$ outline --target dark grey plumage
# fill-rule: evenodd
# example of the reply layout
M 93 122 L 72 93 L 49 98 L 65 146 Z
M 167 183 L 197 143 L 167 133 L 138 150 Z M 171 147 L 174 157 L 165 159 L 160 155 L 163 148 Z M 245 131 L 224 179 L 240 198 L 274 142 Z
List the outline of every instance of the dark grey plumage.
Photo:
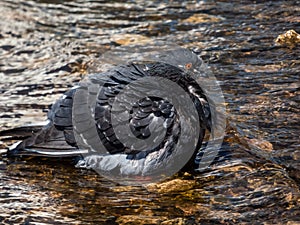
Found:
M 159 145 L 154 147 L 144 146 L 138 146 L 138 151 L 135 145 L 129 146 L 124 145 L 117 137 L 112 126 L 111 115 L 112 105 L 117 95 L 130 83 L 143 77 L 159 77 L 166 78 L 178 84 L 191 98 L 198 112 L 200 132 L 194 156 L 201 145 L 205 133 L 205 129 L 210 129 L 210 110 L 203 91 L 187 72 L 169 64 L 154 62 L 156 63 L 122 65 L 103 73 L 92 75 L 87 83 L 83 83 L 79 86 L 72 89 L 65 93 L 52 107 L 48 114 L 49 123 L 39 131 L 19 144 L 14 148 L 8 151 L 8 156 L 12 157 L 20 155 L 36 155 L 53 157 L 76 156 L 84 154 L 84 150 L 79 148 L 74 131 L 74 99 L 75 93 L 83 93 L 77 95 L 76 104 L 80 104 L 76 107 L 76 112 L 83 121 L 87 112 L 82 111 L 82 118 L 80 112 L 81 108 L 86 107 L 85 99 L 95 99 L 94 103 L 88 105 L 93 116 L 90 122 L 88 126 L 79 128 L 84 132 L 84 129 L 88 130 L 89 126 L 96 130 L 98 135 L 94 140 L 100 140 L 105 147 L 107 152 L 112 155 L 122 154 L 127 155 L 126 159 L 134 159 L 148 156 L 152 152 L 158 151 L 163 148 L 166 149 L 165 154 L 172 154 L 172 150 L 176 144 L 182 128 L 179 122 L 178 113 L 172 104 L 166 100 L 155 96 L 150 96 L 141 99 L 133 104 L 130 113 L 129 123 L 130 129 L 135 136 L 140 139 L 147 139 L 150 135 L 150 126 L 164 126 L 166 129 L 166 134 L 163 140 Z M 102 86 L 101 91 L 88 87 L 98 84 Z M 83 101 L 79 101 L 81 97 Z M 79 107 L 81 103 L 83 107 Z

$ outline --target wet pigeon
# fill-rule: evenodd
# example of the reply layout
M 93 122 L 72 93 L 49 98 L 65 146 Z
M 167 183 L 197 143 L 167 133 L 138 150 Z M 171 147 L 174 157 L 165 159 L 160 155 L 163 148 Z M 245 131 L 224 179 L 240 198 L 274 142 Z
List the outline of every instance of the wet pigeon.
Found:
M 84 166 L 93 168 L 97 167 L 104 171 L 110 171 L 117 168 L 121 174 L 145 174 L 165 161 L 175 152 L 175 148 L 179 141 L 179 137 L 186 131 L 191 133 L 196 131 L 195 127 L 199 128 L 196 142 L 193 147 L 189 162 L 192 162 L 202 143 L 206 128 L 210 129 L 210 112 L 208 103 L 203 91 L 197 82 L 191 77 L 187 71 L 166 63 L 158 62 L 151 62 L 147 63 L 132 63 L 115 67 L 106 72 L 89 76 L 89 80 L 84 82 L 68 91 L 54 104 L 48 114 L 48 124 L 30 137 L 19 143 L 8 151 L 8 156 L 13 157 L 25 155 L 51 157 L 65 157 L 82 156 L 82 159 L 78 162 L 78 166 Z M 182 123 L 180 119 L 180 112 L 169 99 L 165 99 L 155 93 L 147 83 L 134 83 L 142 78 L 156 78 L 161 84 L 166 79 L 175 84 L 189 96 L 193 109 L 196 109 L 197 117 Z M 124 138 L 124 134 L 116 134 L 116 127 L 120 127 L 122 132 L 123 122 L 127 127 L 127 132 L 132 134 Z M 181 94 L 167 86 L 163 86 L 165 92 L 169 92 L 170 96 L 180 98 Z M 178 149 L 177 158 L 185 154 L 186 149 Z M 160 135 L 147 142 L 152 133 Z M 135 99 L 131 104 L 127 104 L 128 98 Z M 188 140 L 190 136 L 185 136 L 182 142 Z M 132 137 L 142 141 L 130 141 Z M 122 117 L 122 113 L 127 110 L 127 115 Z M 183 105 L 183 110 L 191 106 Z M 122 94 L 126 90 L 127 94 Z M 115 113 L 113 118 L 112 113 Z

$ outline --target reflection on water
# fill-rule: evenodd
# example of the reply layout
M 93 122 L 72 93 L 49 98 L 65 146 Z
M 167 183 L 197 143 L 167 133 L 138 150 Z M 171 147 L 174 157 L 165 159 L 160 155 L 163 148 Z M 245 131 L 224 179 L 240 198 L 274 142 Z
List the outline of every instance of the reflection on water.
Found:
M 181 1 L 48 1 L 11 1 L 5 0 L 0 2 L 0 102 L 0 129 L 4 130 L 26 124 L 42 122 L 50 104 L 75 83 L 79 81 L 90 71 L 97 71 L 98 59 L 100 55 L 116 46 L 143 42 L 148 40 L 173 42 L 185 47 L 198 47 L 204 60 L 208 63 L 222 86 L 228 109 L 228 134 L 218 157 L 210 168 L 200 174 L 182 174 L 166 182 L 148 187 L 124 187 L 105 180 L 92 171 L 74 169 L 72 162 L 58 160 L 34 159 L 7 163 L 5 158 L 0 158 L 0 222 L 6 224 L 198 224 L 229 224 L 244 223 L 249 224 L 299 222 L 300 214 L 299 188 L 300 184 L 299 111 L 299 45 L 292 48 L 275 45 L 276 36 L 294 28 L 299 34 L 299 8 L 291 1 L 279 1 L 256 3 L 252 1 L 242 3 L 237 2 Z M 10 142 L 1 136 L 0 145 L 2 149 Z

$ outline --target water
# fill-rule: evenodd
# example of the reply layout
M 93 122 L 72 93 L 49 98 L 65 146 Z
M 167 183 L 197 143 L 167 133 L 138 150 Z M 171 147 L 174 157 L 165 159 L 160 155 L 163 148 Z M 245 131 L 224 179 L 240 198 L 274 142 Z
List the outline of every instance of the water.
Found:
M 227 134 L 221 151 L 222 155 L 209 169 L 197 175 L 181 174 L 164 183 L 145 187 L 123 187 L 102 178 L 93 171 L 74 169 L 72 161 L 42 159 L 20 160 L 8 163 L 4 157 L 0 158 L 0 220 L 2 224 L 235 224 L 240 223 L 249 224 L 300 223 L 300 200 L 299 95 L 299 83 L 300 55 L 299 45 L 294 47 L 277 46 L 275 42 L 276 36 L 294 28 L 299 33 L 299 1 L 276 1 L 272 2 L 234 1 L 184 1 L 125 1 L 11 1 L 5 0 L 0 2 L 0 120 L 1 130 L 44 121 L 47 109 L 61 94 L 92 71 L 97 71 L 99 56 L 116 46 L 149 41 L 168 41 L 184 47 L 199 47 L 201 55 L 221 84 L 227 106 L 228 118 Z M 3 149 L 12 142 L 1 137 L 0 147 Z

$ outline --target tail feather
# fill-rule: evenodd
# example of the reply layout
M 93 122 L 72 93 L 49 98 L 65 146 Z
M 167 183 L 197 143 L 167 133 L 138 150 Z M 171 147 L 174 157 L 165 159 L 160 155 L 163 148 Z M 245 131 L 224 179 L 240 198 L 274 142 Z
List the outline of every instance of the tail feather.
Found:
M 46 126 L 38 129 L 32 129 L 32 127 L 28 127 L 18 128 L 14 130 L 3 132 L 1 133 L 6 135 L 10 135 L 14 137 L 21 134 L 27 136 L 25 140 L 17 143 L 9 148 L 7 155 L 9 157 L 24 156 L 28 155 L 33 156 L 61 157 L 69 157 L 78 156 L 84 153 L 84 151 L 80 150 L 75 146 L 71 146 L 65 139 L 64 131 L 58 130 L 50 121 Z M 32 132 L 27 132 L 29 130 Z M 19 133 L 15 131 L 20 131 Z

